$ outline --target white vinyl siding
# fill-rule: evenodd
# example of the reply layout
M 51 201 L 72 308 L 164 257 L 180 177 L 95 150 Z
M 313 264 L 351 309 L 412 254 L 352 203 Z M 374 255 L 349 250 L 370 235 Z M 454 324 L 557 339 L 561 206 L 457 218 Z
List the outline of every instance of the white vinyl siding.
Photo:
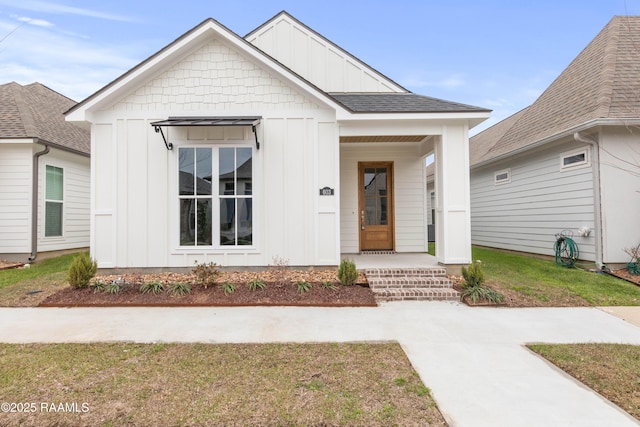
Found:
M 527 154 L 508 163 L 504 162 L 499 165 L 471 171 L 471 217 L 472 243 L 476 245 L 549 255 L 554 255 L 553 246 L 556 233 L 566 229 L 574 231 L 574 239 L 578 245 L 581 259 L 595 260 L 595 237 L 593 233 L 588 237 L 578 237 L 578 228 L 587 227 L 593 230 L 595 225 L 593 179 L 592 168 L 582 168 L 561 172 L 558 163 L 559 156 L 571 147 L 566 144 L 556 148 Z M 508 167 L 511 172 L 511 183 L 507 185 L 494 185 L 496 168 L 505 169 Z
M 89 247 L 90 223 L 90 159 L 86 157 L 51 148 L 50 152 L 40 158 L 39 168 L 38 239 L 38 252 L 82 248 Z M 60 200 L 56 198 L 51 198 L 54 194 L 47 194 L 47 167 L 63 170 L 63 181 L 62 234 L 56 233 L 48 234 L 55 230 L 51 230 L 47 234 L 47 202 L 55 204 Z
M 0 254 L 30 253 L 31 200 L 32 164 L 32 144 L 10 144 L 0 143 Z

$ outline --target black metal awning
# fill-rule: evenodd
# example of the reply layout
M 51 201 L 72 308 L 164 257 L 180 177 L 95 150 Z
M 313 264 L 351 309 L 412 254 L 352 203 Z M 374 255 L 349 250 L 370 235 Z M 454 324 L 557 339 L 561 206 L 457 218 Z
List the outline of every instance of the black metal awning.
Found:
M 163 126 L 169 127 L 170 126 L 251 126 L 255 137 L 256 147 L 258 150 L 260 146 L 257 136 L 256 127 L 260 122 L 262 118 L 261 116 L 199 116 L 195 117 L 169 117 L 168 119 L 154 122 L 151 123 L 157 133 L 161 133 L 166 146 L 169 151 L 173 148 L 173 144 L 168 142 L 162 130 Z

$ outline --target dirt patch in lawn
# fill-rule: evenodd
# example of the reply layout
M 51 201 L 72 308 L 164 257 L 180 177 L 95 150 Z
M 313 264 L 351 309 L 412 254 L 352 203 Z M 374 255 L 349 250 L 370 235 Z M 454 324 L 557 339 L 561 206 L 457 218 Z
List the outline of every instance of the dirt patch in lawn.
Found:
M 376 306 L 374 295 L 368 286 L 364 276 L 359 277 L 358 284 L 351 286 L 344 286 L 339 283 L 334 270 L 319 270 L 317 271 L 288 271 L 285 278 L 279 272 L 222 272 L 216 280 L 216 284 L 205 287 L 197 283 L 196 277 L 192 274 L 163 273 L 157 274 L 135 274 L 100 276 L 93 279 L 91 286 L 81 289 L 67 287 L 49 296 L 41 302 L 40 306 L 174 306 L 364 306 Z M 189 284 L 191 291 L 181 296 L 169 291 L 175 283 Z M 150 292 L 143 293 L 140 288 L 146 283 L 161 283 L 163 288 L 156 293 Z M 251 289 L 249 283 L 258 280 L 264 284 L 264 288 Z M 113 284 L 121 284 L 121 289 L 116 293 L 110 293 Z M 103 284 L 105 289 L 96 288 L 96 282 Z
M 23 263 L 9 261 L 3 260 L 0 259 L 0 270 L 15 268 L 16 268 L 20 267 L 24 265 Z

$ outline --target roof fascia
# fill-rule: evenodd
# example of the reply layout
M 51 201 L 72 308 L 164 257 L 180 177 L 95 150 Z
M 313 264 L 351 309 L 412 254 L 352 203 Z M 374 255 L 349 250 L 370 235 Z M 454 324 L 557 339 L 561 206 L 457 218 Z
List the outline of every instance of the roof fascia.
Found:
M 468 121 L 475 126 L 490 117 L 491 111 L 463 112 L 442 112 L 420 113 L 404 113 L 400 112 L 378 113 L 352 113 L 345 110 L 345 113 L 336 115 L 339 122 L 360 121 L 377 121 L 400 120 L 413 120 L 436 121 L 448 121 L 452 120 L 457 121 L 463 120 Z
M 70 109 L 65 113 L 68 121 L 86 121 L 91 116 L 90 111 L 108 102 L 111 98 L 124 88 L 139 81 L 143 81 L 147 75 L 152 73 L 155 68 L 170 63 L 184 51 L 188 51 L 204 41 L 212 34 L 220 36 L 232 45 L 267 67 L 274 72 L 282 76 L 289 82 L 306 92 L 316 101 L 339 111 L 345 110 L 342 106 L 332 100 L 329 96 L 295 73 L 212 18 L 209 18 L 122 75 Z
M 382 78 L 394 86 L 399 90 L 405 92 L 410 92 L 410 91 L 379 71 L 336 44 L 312 28 L 308 26 L 284 10 L 283 10 L 247 34 L 244 38 L 246 40 L 250 37 L 268 26 L 282 16 L 283 16 L 300 26 L 312 34 L 346 55 L 353 60 L 365 67 L 378 76 Z
M 470 169 L 477 169 L 488 165 L 522 153 L 539 147 L 544 145 L 572 135 L 577 132 L 582 132 L 595 127 L 604 126 L 635 126 L 640 125 L 640 119 L 599 118 L 585 122 L 585 123 L 569 128 L 563 131 L 544 138 L 528 145 L 481 162 L 470 166 Z

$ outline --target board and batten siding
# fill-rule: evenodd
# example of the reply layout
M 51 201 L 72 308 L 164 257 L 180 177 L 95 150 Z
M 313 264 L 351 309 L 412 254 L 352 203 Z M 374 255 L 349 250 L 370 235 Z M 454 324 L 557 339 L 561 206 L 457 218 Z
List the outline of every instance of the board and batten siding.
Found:
M 387 78 L 381 75 L 356 58 L 352 56 L 286 15 L 282 15 L 252 34 L 246 39 L 251 43 L 326 92 L 406 92 L 402 88 Z
M 29 143 L 22 144 L 0 143 L 0 254 L 31 253 L 31 190 L 33 145 Z
M 90 225 L 90 158 L 52 148 L 49 153 L 39 158 L 38 211 L 38 252 L 83 248 L 89 247 Z M 45 221 L 45 201 L 46 165 L 63 168 L 63 213 L 62 236 L 50 237 L 45 237 L 44 227 Z
M 561 155 L 584 147 L 579 145 L 566 143 L 550 149 L 532 152 L 526 155 L 471 171 L 471 224 L 472 244 L 477 245 L 547 255 L 554 255 L 555 234 L 567 230 L 573 231 L 573 240 L 578 244 L 581 259 L 595 261 L 595 245 L 594 180 L 591 166 L 561 171 Z M 495 173 L 510 168 L 511 181 L 503 184 L 495 184 Z M 578 230 L 582 227 L 588 227 L 592 233 L 587 237 L 579 237 Z
M 341 252 L 346 253 L 359 253 L 358 162 L 393 161 L 394 181 L 395 252 L 425 252 L 427 248 L 427 232 L 425 223 L 426 193 L 425 161 L 416 145 L 396 143 L 391 144 L 375 144 L 358 143 L 354 144 L 340 144 L 340 186 L 342 194 L 340 200 Z

